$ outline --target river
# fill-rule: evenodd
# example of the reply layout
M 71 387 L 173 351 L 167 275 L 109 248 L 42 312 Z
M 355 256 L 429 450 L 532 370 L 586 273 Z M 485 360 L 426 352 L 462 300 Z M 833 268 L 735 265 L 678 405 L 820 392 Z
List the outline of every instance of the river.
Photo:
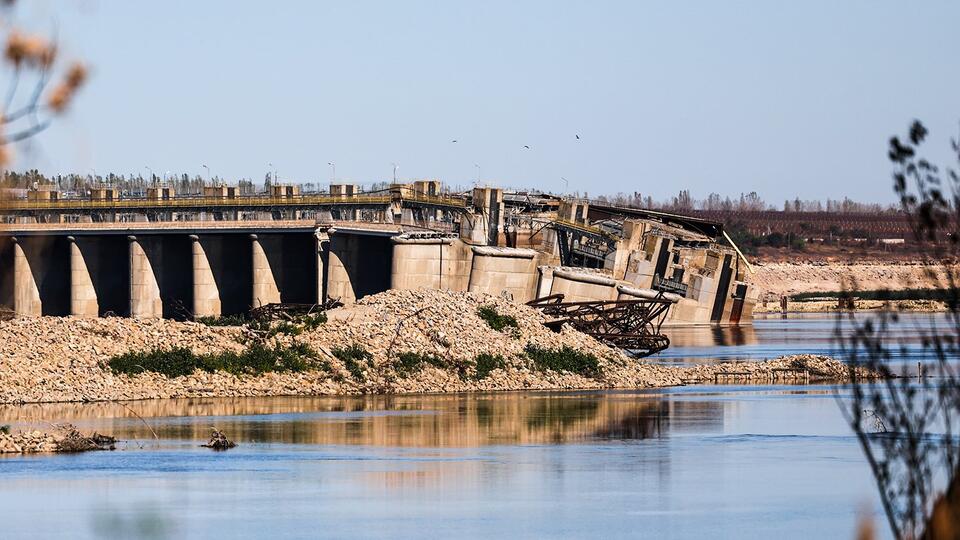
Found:
M 0 407 L 0 421 L 17 429 L 63 421 L 125 439 L 117 451 L 67 455 L 23 456 L 0 458 L 0 504 L 4 538 L 107 538 L 418 537 L 771 538 L 852 538 L 860 511 L 871 512 L 879 532 L 885 534 L 871 475 L 857 443 L 839 410 L 848 390 L 827 386 L 757 386 L 721 385 L 630 391 L 340 398 L 326 397 L 159 400 L 126 404 L 61 404 Z M 831 316 L 760 319 L 751 330 L 717 332 L 708 328 L 673 331 L 675 346 L 652 361 L 674 364 L 772 356 L 797 352 L 830 352 L 834 324 Z M 240 444 L 226 453 L 200 448 L 214 425 Z

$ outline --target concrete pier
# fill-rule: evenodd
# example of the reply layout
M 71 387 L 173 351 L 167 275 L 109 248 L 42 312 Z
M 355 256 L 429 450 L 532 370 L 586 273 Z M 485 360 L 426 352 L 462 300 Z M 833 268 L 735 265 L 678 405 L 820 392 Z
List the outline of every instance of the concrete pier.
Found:
M 42 306 L 39 288 L 31 269 L 21 241 L 17 238 L 13 238 L 14 270 L 14 310 L 18 316 L 40 316 L 42 312 Z
M 322 303 L 326 301 L 327 297 L 326 291 L 327 269 L 329 254 L 330 239 L 327 232 L 317 231 L 315 235 L 316 262 L 317 266 L 316 276 L 317 280 L 317 304 Z
M 151 263 L 144 249 L 135 236 L 129 236 L 129 258 L 130 280 L 130 316 L 136 318 L 161 318 L 163 314 L 163 304 L 160 294 L 160 288 Z
M 252 233 L 250 236 L 252 251 L 253 284 L 252 297 L 252 306 L 254 308 L 272 303 L 277 303 L 281 302 L 280 291 L 268 258 L 259 239 L 258 235 Z
M 391 239 L 396 233 L 379 231 L 331 229 L 327 273 L 327 282 L 326 293 L 329 298 L 338 298 L 345 303 L 351 303 L 365 296 L 388 290 L 391 284 L 391 273 L 393 254 Z
M 193 317 L 219 317 L 221 313 L 221 302 L 218 288 L 211 267 L 204 249 L 197 235 L 190 235 L 192 261 Z
M 99 305 L 97 296 L 89 270 L 80 247 L 73 236 L 67 237 L 69 243 L 70 255 L 70 315 L 80 317 L 97 317 L 99 313 Z

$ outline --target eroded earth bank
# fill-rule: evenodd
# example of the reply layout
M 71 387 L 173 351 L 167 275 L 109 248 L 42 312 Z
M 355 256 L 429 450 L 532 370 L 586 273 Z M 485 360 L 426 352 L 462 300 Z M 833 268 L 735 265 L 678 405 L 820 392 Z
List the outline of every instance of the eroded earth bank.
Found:
M 0 403 L 130 400 L 155 398 L 410 393 L 546 389 L 635 388 L 669 386 L 700 381 L 713 382 L 717 373 L 738 372 L 743 380 L 766 382 L 784 369 L 806 370 L 808 380 L 843 380 L 847 370 L 841 362 L 822 356 L 800 355 L 759 362 L 688 367 L 669 367 L 630 357 L 566 326 L 558 333 L 544 327 L 541 312 L 485 294 L 429 290 L 393 291 L 365 298 L 353 306 L 334 309 L 322 316 L 263 325 L 218 326 L 207 323 L 117 318 L 84 319 L 51 317 L 14 319 L 0 322 Z

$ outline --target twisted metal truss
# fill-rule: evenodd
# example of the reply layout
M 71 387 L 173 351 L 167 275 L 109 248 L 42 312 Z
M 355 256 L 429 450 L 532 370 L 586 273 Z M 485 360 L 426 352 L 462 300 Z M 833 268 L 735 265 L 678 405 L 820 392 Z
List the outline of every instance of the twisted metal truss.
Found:
M 661 327 L 673 302 L 661 297 L 650 299 L 594 301 L 580 302 L 563 302 L 564 294 L 556 294 L 530 301 L 527 305 L 540 309 L 547 317 L 546 325 L 557 332 L 563 324 L 568 324 L 572 327 L 591 336 L 608 345 L 626 350 L 633 356 L 643 357 L 665 350 L 670 344 L 669 338 L 661 333 Z

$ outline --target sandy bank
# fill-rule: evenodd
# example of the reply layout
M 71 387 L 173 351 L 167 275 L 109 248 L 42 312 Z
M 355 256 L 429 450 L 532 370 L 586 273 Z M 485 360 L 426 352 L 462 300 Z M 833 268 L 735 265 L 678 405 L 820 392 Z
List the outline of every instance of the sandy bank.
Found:
M 943 269 L 936 265 L 928 265 L 918 262 L 882 263 L 861 263 L 811 262 L 793 263 L 776 262 L 755 265 L 756 272 L 750 279 L 759 286 L 763 293 L 771 293 L 775 295 L 788 295 L 807 292 L 829 292 L 845 290 L 898 290 L 935 287 L 937 280 L 942 280 L 944 276 Z
M 934 313 L 948 311 L 945 302 L 929 300 L 900 300 L 892 301 L 870 300 L 855 300 L 855 307 L 856 311 L 876 311 L 887 310 Z M 788 311 L 794 313 L 832 313 L 838 311 L 838 300 L 811 300 L 809 301 L 791 301 L 788 305 Z M 760 303 L 754 308 L 754 314 L 782 313 L 779 302 L 771 301 L 764 305 Z

